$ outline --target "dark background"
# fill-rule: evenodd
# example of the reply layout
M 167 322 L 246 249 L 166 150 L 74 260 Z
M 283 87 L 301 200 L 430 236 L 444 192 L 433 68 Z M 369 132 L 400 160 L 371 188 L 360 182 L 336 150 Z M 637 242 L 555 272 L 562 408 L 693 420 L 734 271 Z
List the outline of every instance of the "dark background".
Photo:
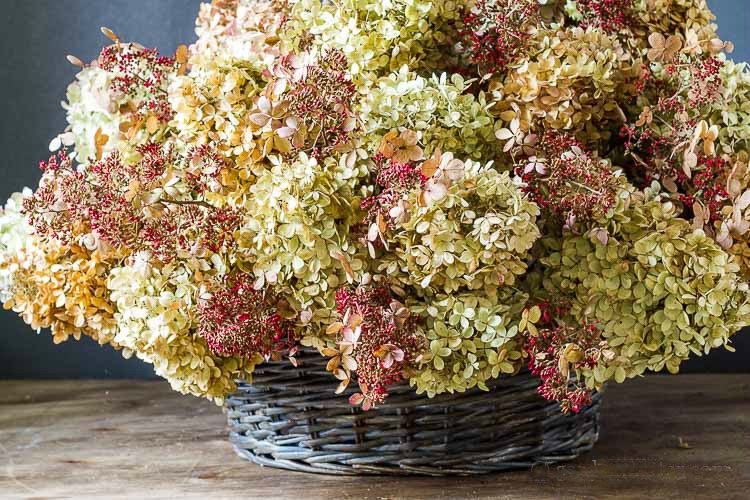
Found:
M 108 42 L 99 31 L 100 26 L 108 26 L 123 39 L 158 48 L 165 54 L 173 53 L 180 43 L 190 44 L 194 39 L 194 22 L 200 0 L 2 0 L 3 17 L 0 21 L 0 151 L 0 205 L 13 192 L 27 186 L 35 188 L 39 174 L 37 167 L 38 161 L 47 157 L 49 140 L 66 127 L 65 114 L 59 104 L 64 98 L 67 85 L 74 77 L 77 70 L 66 61 L 65 55 L 72 54 L 85 61 L 95 59 L 102 45 Z M 118 352 L 89 340 L 71 341 L 55 346 L 47 332 L 37 335 L 11 312 L 1 311 L 0 316 L 0 378 L 137 378 L 154 376 L 151 367 L 136 359 L 124 360 Z M 746 0 L 708 0 L 716 16 L 722 38 L 735 42 L 734 60 L 750 61 L 749 15 Z M 734 343 L 738 352 L 733 354 L 722 349 L 684 364 L 684 371 L 710 371 L 715 372 L 750 371 L 750 335 L 739 334 Z

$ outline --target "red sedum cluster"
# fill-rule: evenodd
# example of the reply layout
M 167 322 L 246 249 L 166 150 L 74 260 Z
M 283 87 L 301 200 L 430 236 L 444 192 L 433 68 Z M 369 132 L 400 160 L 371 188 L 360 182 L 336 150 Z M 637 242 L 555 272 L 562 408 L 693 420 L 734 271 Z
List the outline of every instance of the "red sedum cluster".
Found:
M 236 356 L 250 358 L 260 354 L 267 358 L 282 354 L 290 354 L 295 348 L 294 322 L 283 318 L 280 313 L 280 301 L 268 290 L 256 291 L 251 275 L 241 272 L 227 276 L 221 281 L 208 299 L 201 302 L 198 309 L 199 321 L 198 334 L 204 338 L 212 352 L 219 356 Z
M 529 359 L 528 367 L 532 374 L 540 376 L 542 383 L 537 390 L 544 399 L 559 401 L 563 412 L 579 412 L 591 403 L 592 392 L 584 386 L 582 382 L 571 375 L 577 370 L 595 368 L 603 355 L 607 356 L 606 342 L 602 341 L 596 326 L 592 324 L 584 324 L 576 328 L 565 325 L 539 329 L 536 335 L 530 335 L 525 348 Z
M 544 135 L 536 146 L 536 155 L 527 158 L 516 167 L 516 171 L 526 184 L 523 188 L 541 208 L 568 222 L 589 220 L 603 214 L 614 205 L 620 182 L 609 164 L 591 155 L 583 144 L 570 135 L 556 132 L 549 132 Z
M 381 191 L 366 198 L 361 202 L 361 207 L 367 214 L 365 222 L 369 228 L 373 224 L 377 224 L 378 220 L 384 220 L 387 224 L 391 224 L 398 218 L 396 212 L 392 212 L 393 208 L 398 206 L 405 193 L 422 184 L 425 180 L 420 168 L 413 162 L 400 163 L 392 158 L 388 158 L 381 154 L 377 154 L 372 158 L 375 183 Z
M 235 209 L 214 207 L 203 199 L 210 190 L 217 188 L 218 178 L 225 166 L 223 161 L 207 147 L 192 148 L 184 156 L 176 153 L 172 147 L 150 143 L 137 147 L 139 161 L 127 162 L 116 152 L 84 169 L 76 169 L 70 158 L 64 151 L 42 163 L 41 167 L 45 174 L 37 192 L 24 200 L 24 209 L 37 233 L 53 237 L 66 245 L 75 243 L 76 236 L 91 231 L 102 244 L 131 252 L 148 251 L 161 262 L 168 263 L 181 254 L 199 254 L 206 248 L 213 251 L 233 245 L 235 231 L 240 221 L 240 213 Z
M 478 0 L 463 20 L 465 27 L 461 33 L 471 58 L 471 63 L 479 67 L 485 72 L 500 72 L 523 53 L 532 35 L 533 28 L 540 21 L 538 0 Z
M 118 41 L 113 45 L 107 46 L 101 51 L 98 62 L 101 68 L 115 75 L 111 84 L 111 89 L 115 92 L 124 94 L 138 103 L 136 112 L 137 118 L 146 119 L 151 116 L 155 116 L 160 123 L 167 123 L 172 119 L 173 113 L 167 98 L 168 75 L 177 71 L 178 65 L 175 59 L 171 57 L 161 56 L 157 50 L 143 47 L 137 44 L 122 44 Z
M 590 27 L 598 28 L 609 33 L 615 33 L 621 30 L 631 28 L 634 22 L 632 15 L 632 11 L 634 0 L 576 0 L 577 8 L 582 17 L 581 26 L 585 28 Z

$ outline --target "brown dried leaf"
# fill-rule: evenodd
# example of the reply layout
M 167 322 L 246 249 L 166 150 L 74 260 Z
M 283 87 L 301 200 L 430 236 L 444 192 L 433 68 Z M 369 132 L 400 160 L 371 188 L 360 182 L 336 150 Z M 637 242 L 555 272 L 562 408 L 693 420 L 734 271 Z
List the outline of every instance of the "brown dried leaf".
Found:
M 116 43 L 119 43 L 120 40 L 118 36 L 110 29 L 106 27 L 101 27 L 100 30 L 105 36 L 111 40 Z
M 104 145 L 105 146 L 109 139 L 109 135 L 103 134 L 101 128 L 96 131 L 94 140 L 96 149 L 96 159 L 99 160 L 102 158 Z
M 154 134 L 159 128 L 159 119 L 154 115 L 150 115 L 146 120 L 146 128 L 149 134 Z
M 355 275 L 352 268 L 347 256 L 343 252 L 336 250 L 331 253 L 331 256 L 338 260 L 342 265 L 345 271 L 348 280 L 351 284 L 354 280 Z
M 176 49 L 175 56 L 175 60 L 178 64 L 183 65 L 187 63 L 189 55 L 188 49 L 186 45 L 182 44 Z
M 349 383 L 349 379 L 341 381 L 341 382 L 338 386 L 335 392 L 337 394 L 341 394 L 347 387 Z
M 86 67 L 85 63 L 75 56 L 71 55 L 67 55 L 66 58 L 72 65 L 82 68 Z
M 423 163 L 421 167 L 421 171 L 423 176 L 428 179 L 432 177 L 436 173 L 438 168 L 440 164 L 442 154 L 439 148 L 437 148 L 431 157 Z
M 326 328 L 326 334 L 329 335 L 335 334 L 337 333 L 344 327 L 343 323 L 340 322 L 336 322 L 331 324 Z
M 326 366 L 326 371 L 333 372 L 338 368 L 341 360 L 339 356 L 335 356 L 329 360 Z

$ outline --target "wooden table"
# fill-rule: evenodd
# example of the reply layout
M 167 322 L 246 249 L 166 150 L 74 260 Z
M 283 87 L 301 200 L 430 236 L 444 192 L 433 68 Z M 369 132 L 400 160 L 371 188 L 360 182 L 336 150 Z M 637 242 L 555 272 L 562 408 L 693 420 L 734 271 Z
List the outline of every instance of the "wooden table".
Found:
M 155 381 L 0 381 L 0 498 L 180 498 L 269 498 L 511 498 L 556 499 L 561 498 L 750 499 L 750 375 L 682 375 L 675 377 L 653 376 L 610 388 L 605 395 L 602 436 L 595 451 L 569 464 L 474 478 L 342 478 L 286 472 L 255 466 L 236 457 L 227 441 L 224 414 L 211 403 L 173 393 L 166 383 Z

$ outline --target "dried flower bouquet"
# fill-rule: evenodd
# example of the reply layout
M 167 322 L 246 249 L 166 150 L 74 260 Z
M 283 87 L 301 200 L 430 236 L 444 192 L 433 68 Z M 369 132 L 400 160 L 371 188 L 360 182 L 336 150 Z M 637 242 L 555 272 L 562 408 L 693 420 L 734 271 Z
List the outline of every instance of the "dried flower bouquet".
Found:
M 294 358 L 301 348 L 318 349 L 341 393 L 350 383 L 360 387 L 348 402 L 368 409 L 386 401 L 390 385 L 404 381 L 426 396 L 486 387 L 489 379 L 512 376 L 527 367 L 540 378 L 540 394 L 568 412 L 579 412 L 606 381 L 622 382 L 650 370 L 676 372 L 684 359 L 725 345 L 750 320 L 750 143 L 750 72 L 727 57 L 732 45 L 719 39 L 705 0 L 217 0 L 200 6 L 196 43 L 167 57 L 102 29 L 111 42 L 91 64 L 69 57 L 80 70 L 67 93 L 68 128 L 53 140 L 38 189 L 13 195 L 0 215 L 0 300 L 36 330 L 50 328 L 55 342 L 86 335 L 147 362 L 177 390 L 221 402 L 260 362 Z

